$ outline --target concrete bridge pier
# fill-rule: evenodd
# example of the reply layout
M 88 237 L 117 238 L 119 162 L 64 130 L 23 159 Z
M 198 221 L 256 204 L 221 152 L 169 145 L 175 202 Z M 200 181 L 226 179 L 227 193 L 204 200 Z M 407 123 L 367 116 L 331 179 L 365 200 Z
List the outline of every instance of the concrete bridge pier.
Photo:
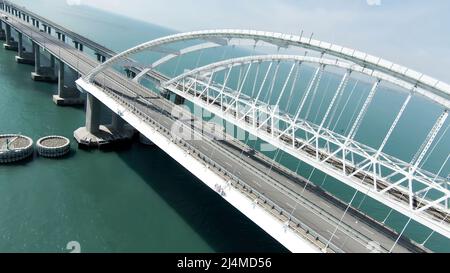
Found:
M 26 52 L 26 51 L 23 44 L 23 37 L 22 33 L 19 32 L 18 35 L 18 54 L 15 58 L 17 63 L 33 65 L 35 64 L 35 60 L 34 59 L 35 53 L 33 52 Z
M 14 41 L 14 40 L 11 35 L 11 27 L 10 25 L 5 23 L 5 33 L 6 31 L 4 47 L 6 50 L 17 51 L 18 51 L 18 42 Z
M 80 96 L 80 92 L 78 90 L 74 81 L 65 81 L 65 63 L 59 60 L 58 69 L 58 87 L 57 94 L 53 96 L 53 100 L 55 104 L 60 106 L 77 105 L 84 105 L 84 99 Z
M 64 42 L 65 42 L 66 38 L 65 40 L 65 34 L 59 32 L 55 32 L 57 33 L 58 40 L 60 40 Z
M 86 108 L 86 122 L 84 127 L 79 128 L 74 132 L 74 136 L 80 148 L 109 148 L 131 142 L 136 130 L 129 125 L 117 114 L 113 112 L 112 115 L 112 124 L 106 125 L 101 125 L 101 102 L 91 94 L 87 93 Z
M 125 71 L 128 78 L 132 79 L 138 75 L 133 71 L 128 68 L 125 68 Z
M 106 61 L 106 57 L 102 55 L 100 54 L 102 53 L 95 53 L 95 54 L 97 57 L 97 61 L 102 63 Z
M 76 49 L 80 51 L 83 51 L 83 44 L 81 44 L 81 43 L 77 41 L 73 41 L 74 44 Z
M 40 46 L 37 44 L 33 42 L 33 50 L 35 54 L 35 71 L 31 73 L 31 76 L 33 80 L 38 81 L 54 83 L 58 82 L 58 78 L 55 74 L 55 57 L 51 54 L 50 61 L 50 66 L 48 67 L 41 67 L 41 63 Z
M 3 21 L 0 20 L 0 41 L 5 41 L 6 39 L 6 34 L 4 29 L 3 28 Z

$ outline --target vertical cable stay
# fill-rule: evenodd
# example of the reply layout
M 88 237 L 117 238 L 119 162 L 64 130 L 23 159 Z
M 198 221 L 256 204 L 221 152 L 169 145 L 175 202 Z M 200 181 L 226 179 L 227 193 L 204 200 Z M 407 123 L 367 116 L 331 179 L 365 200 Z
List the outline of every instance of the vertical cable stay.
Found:
M 436 232 L 434 229 L 425 240 L 419 245 L 424 246 L 425 246 L 425 245 L 429 240 Z M 441 220 L 440 224 L 441 224 L 447 220 L 448 216 L 448 214 L 446 214 L 445 218 Z
M 279 106 L 280 101 L 285 91 L 290 80 L 295 67 L 296 67 L 296 63 L 292 64 L 291 68 L 283 86 L 279 96 L 275 104 L 275 107 Z M 277 108 L 274 108 L 274 112 L 276 109 Z
M 325 127 L 329 129 L 330 129 L 331 126 L 333 122 L 338 109 L 340 104 L 341 104 L 342 99 L 344 96 L 346 89 L 344 88 L 340 94 L 337 100 L 336 105 L 333 109 L 333 112 L 332 112 L 329 120 L 327 125 Z M 340 116 L 339 116 L 337 121 L 333 124 L 337 124 L 339 120 Z M 346 87 L 347 86 L 350 80 L 349 78 L 347 85 L 346 83 Z M 333 126 L 336 127 L 336 126 L 337 125 Z M 341 112 L 342 114 L 342 111 Z
M 257 83 L 258 79 L 259 79 L 259 75 L 260 71 L 261 62 L 258 62 L 258 64 L 256 70 L 255 79 L 253 85 L 252 91 L 251 98 L 254 99 Z
M 381 80 L 378 79 L 373 85 L 371 90 L 363 106 L 357 117 L 357 118 L 352 127 L 347 137 L 346 142 L 347 142 L 355 137 L 356 133 L 357 132 L 368 109 L 369 104 L 370 105 L 375 94 L 381 81 Z
M 448 116 L 448 112 L 446 109 L 440 116 L 429 133 L 427 137 L 413 158 L 411 162 L 413 166 L 413 170 L 416 170 L 420 164 L 424 157 L 428 151 L 434 140 L 437 135 L 445 122 Z
M 260 87 L 256 98 L 254 102 L 253 106 L 256 106 L 257 102 L 258 102 L 263 89 L 264 89 L 265 84 L 270 73 L 273 65 L 273 61 L 272 63 L 271 61 L 267 69 L 267 70 L 263 79 L 263 81 Z
M 422 167 L 427 161 L 436 148 L 440 143 L 450 127 L 450 123 L 449 123 L 446 128 L 443 132 L 440 137 L 435 143 L 433 146 L 433 147 L 428 154 L 424 159 L 420 165 L 419 168 L 423 168 Z
M 225 89 L 229 79 L 231 72 L 231 71 L 233 67 L 231 66 L 229 66 L 227 73 L 226 71 L 224 82 L 222 87 L 219 93 L 216 97 L 211 104 L 214 104 L 219 98 L 221 99 L 220 104 L 222 109 L 223 105 L 223 93 Z
M 402 116 L 412 97 L 412 93 L 410 92 L 408 95 L 395 119 L 390 128 L 378 150 L 375 157 L 378 158 L 388 141 L 396 127 Z
M 329 114 L 337 99 L 343 90 L 345 90 L 351 71 L 347 71 L 344 75 L 338 88 L 334 96 L 331 101 L 329 106 L 323 118 L 318 130 L 318 132 L 319 134 L 321 130 L 327 119 Z
M 293 102 L 292 99 L 294 98 L 292 97 L 299 77 L 299 74 L 302 63 L 300 62 L 299 61 L 295 72 L 294 79 L 294 80 L 291 87 L 288 99 L 288 103 L 286 108 L 286 112 L 289 113 L 289 111 Z
M 270 105 L 270 102 L 272 98 L 272 95 L 276 80 L 277 77 L 279 72 L 280 62 L 281 61 L 278 61 L 275 69 L 273 77 L 271 83 L 270 89 L 268 94 L 266 94 L 264 101 L 264 103 L 267 99 L 267 105 Z
M 304 116 L 303 120 L 307 121 L 310 114 L 311 109 L 317 94 L 319 88 L 323 77 L 323 73 L 320 73 L 319 75 L 313 91 L 308 107 Z M 327 90 L 329 87 L 330 83 L 330 79 L 328 76 L 327 81 Z M 325 95 L 324 93 L 324 95 L 322 98 L 321 103 L 323 102 Z
M 239 87 L 238 92 L 235 98 L 236 108 L 236 116 L 238 115 L 238 111 L 237 111 L 239 100 L 243 87 L 245 84 L 247 77 L 252 66 L 252 63 L 250 63 L 247 68 L 243 79 L 241 85 Z M 224 111 L 226 112 L 232 107 L 233 103 L 231 103 L 227 109 Z
M 311 112 L 313 106 L 315 101 L 316 96 L 322 95 L 320 101 L 319 105 L 316 110 L 315 112 L 314 119 L 310 119 L 315 125 L 321 111 L 323 105 L 327 96 L 328 90 L 330 89 L 331 81 L 331 75 L 327 75 L 329 76 L 326 79 L 326 86 L 324 90 L 322 88 L 320 91 L 322 92 L 317 92 L 319 91 L 320 84 L 315 85 L 315 90 L 313 91 L 313 95 L 310 102 L 309 103 L 304 119 L 306 121 L 309 119 Z
M 336 131 L 335 130 L 342 116 L 346 109 L 348 104 L 354 93 L 359 82 L 359 80 L 358 78 L 350 93 L 344 105 L 340 114 L 337 119 L 337 121 L 334 125 L 332 131 Z
M 315 81 L 319 74 L 321 75 L 323 72 L 324 66 L 320 65 L 316 70 L 313 77 L 310 82 L 307 90 L 304 96 L 303 97 L 299 107 L 294 117 L 294 124 L 298 122 L 297 121 L 303 108 L 306 101 L 314 85 Z M 320 79 L 320 76 L 319 77 Z
M 239 90 L 241 83 L 243 75 L 244 64 L 243 66 L 243 64 L 239 66 L 239 72 L 237 85 L 236 90 Z
M 344 212 L 334 230 L 330 238 L 324 248 L 324 250 L 326 250 L 334 237 L 338 229 L 342 222 L 350 207 L 356 197 L 358 192 L 360 191 L 356 190 L 352 198 L 348 204 L 345 211 Z
M 410 223 L 412 219 L 411 216 L 403 228 L 401 232 L 397 238 L 393 245 L 389 251 L 389 253 L 392 253 L 394 249 L 398 243 L 398 242 L 403 235 L 403 234 Z

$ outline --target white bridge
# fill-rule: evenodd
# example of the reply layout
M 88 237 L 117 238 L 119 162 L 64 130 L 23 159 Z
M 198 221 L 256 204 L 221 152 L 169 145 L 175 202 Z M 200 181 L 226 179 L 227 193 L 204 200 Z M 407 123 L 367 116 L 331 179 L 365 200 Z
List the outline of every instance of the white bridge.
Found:
M 420 223 L 449 238 L 450 234 L 448 214 L 450 193 L 447 178 L 441 176 L 443 170 L 436 174 L 420 168 L 447 119 L 450 102 L 450 86 L 428 76 L 377 57 L 351 49 L 305 37 L 276 33 L 247 30 L 209 30 L 178 34 L 161 38 L 142 44 L 118 54 L 97 67 L 84 77 L 85 82 L 94 82 L 98 74 L 118 64 L 131 66 L 137 63 L 129 63 L 128 58 L 136 54 L 147 51 L 163 53 L 163 57 L 146 66 L 142 65 L 141 70 L 133 80 L 138 82 L 145 76 L 160 81 L 161 87 L 201 107 L 289 154 Z M 391 156 L 383 151 L 413 96 L 421 96 L 435 103 L 442 113 L 412 160 L 407 162 Z M 355 136 L 379 87 L 383 83 L 391 84 L 405 93 L 405 99 L 380 146 L 372 147 L 356 141 Z M 197 51 L 204 51 L 212 48 L 252 44 L 254 48 L 272 46 L 278 48 L 308 50 L 310 54 L 319 53 L 314 56 L 295 54 L 253 55 L 235 58 L 221 60 L 187 71 L 171 78 L 155 77 L 158 66 Z M 352 77 L 357 78 L 362 75 L 372 80 L 372 87 L 346 135 L 331 130 L 342 95 Z M 329 67 L 335 74 L 339 70 L 343 75 L 320 122 L 314 123 L 307 120 L 307 101 L 317 93 L 323 75 Z M 315 67 L 307 88 L 301 91 L 296 82 L 303 77 L 299 72 L 302 65 Z M 188 41 L 197 43 L 177 50 L 171 49 L 170 45 Z M 281 76 L 277 73 L 284 62 L 289 65 L 289 72 Z M 231 84 L 230 79 L 234 70 L 239 70 L 238 83 Z M 275 81 L 282 81 L 282 88 L 274 91 Z M 282 105 L 281 101 L 286 99 L 292 103 Z M 296 102 L 290 100 L 301 97 Z
M 415 221 L 450 239 L 448 160 L 450 151 L 447 139 L 450 86 L 426 75 L 362 52 L 301 36 L 249 30 L 212 30 L 183 33 L 152 40 L 115 55 L 108 49 L 8 1 L 0 1 L 1 14 L 0 37 L 4 36 L 6 49 L 19 51 L 19 59 L 35 65 L 34 77 L 43 80 L 54 80 L 55 59 L 58 59 L 59 91 L 57 99 L 66 103 L 79 102 L 78 94 L 65 90 L 63 74 L 65 65 L 83 76 L 76 82 L 79 90 L 87 92 L 86 127 L 82 127 L 79 139 L 88 143 L 100 135 L 99 105 L 104 103 L 113 113 L 112 129 L 118 135 L 125 134 L 124 120 L 135 128 L 291 251 L 370 251 L 379 244 L 381 251 L 421 251 L 425 243 L 406 242 L 402 235 L 410 221 Z M 333 197 L 285 166 L 233 139 L 221 142 L 208 137 L 196 124 L 205 123 L 202 119 L 195 124 L 185 124 L 181 118 L 174 115 L 173 109 L 185 100 L 296 159 L 355 189 L 355 194 L 348 205 Z M 425 129 L 413 126 L 412 135 L 424 130 L 422 143 L 410 158 L 388 154 L 387 149 L 414 101 L 419 101 L 434 109 L 433 119 Z M 358 191 L 410 218 L 401 232 L 395 232 L 359 211 L 352 203 Z M 380 93 L 400 101 L 392 119 L 381 118 L 377 120 L 386 131 L 376 145 L 359 140 L 358 136 L 370 113 L 386 110 L 374 103 Z M 428 170 L 425 163 L 436 150 L 447 156 L 438 169 Z M 179 122 L 183 128 L 191 130 L 201 141 L 181 139 L 171 131 Z M 50 67 L 40 66 L 40 48 L 50 55 Z M 32 40 L 33 54 L 23 54 L 23 38 Z M 97 54 L 97 61 L 82 51 L 85 45 Z M 176 94 L 175 103 L 162 98 Z M 18 41 L 12 40 L 12 29 L 17 31 Z M 66 42 L 66 35 L 75 44 L 75 48 Z M 155 94 L 153 86 L 158 88 L 162 96 Z M 234 50 L 239 52 L 230 57 L 227 53 Z M 339 129 L 343 122 L 348 129 Z

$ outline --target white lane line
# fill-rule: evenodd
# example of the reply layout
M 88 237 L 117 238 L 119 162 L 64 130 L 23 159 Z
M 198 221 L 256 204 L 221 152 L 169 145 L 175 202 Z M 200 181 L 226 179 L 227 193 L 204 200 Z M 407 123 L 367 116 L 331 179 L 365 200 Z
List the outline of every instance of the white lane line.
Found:
M 230 163 L 226 161 L 225 164 L 229 166 L 230 167 L 232 167 L 232 163 L 231 165 Z
M 320 202 L 325 206 L 329 208 L 332 208 L 330 205 L 323 201 Z
M 286 202 L 285 204 L 289 207 L 293 209 L 296 208 L 294 206 L 289 203 Z
M 260 183 L 255 181 L 256 180 L 252 180 L 252 182 L 260 187 L 261 187 L 261 184 Z
M 341 240 L 340 239 L 335 233 L 333 237 L 334 238 L 336 238 L 337 240 Z M 333 232 L 332 232 L 328 230 L 325 230 L 332 235 L 333 235 Z
M 373 232 L 364 226 L 360 225 L 360 227 L 372 235 L 374 235 L 374 232 Z

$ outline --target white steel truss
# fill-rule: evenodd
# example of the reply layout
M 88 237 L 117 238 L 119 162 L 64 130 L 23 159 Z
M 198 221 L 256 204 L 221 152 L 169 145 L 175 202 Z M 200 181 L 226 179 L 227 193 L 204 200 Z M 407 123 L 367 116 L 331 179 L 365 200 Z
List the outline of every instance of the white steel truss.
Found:
M 162 87 L 186 99 L 299 159 L 392 208 L 450 238 L 449 221 L 447 217 L 449 210 L 447 205 L 450 198 L 449 180 L 418 168 L 448 116 L 447 109 L 445 109 L 422 146 L 413 162 L 408 163 L 384 153 L 383 149 L 401 117 L 413 94 L 417 91 L 417 86 L 409 85 L 381 72 L 368 70 L 357 65 L 329 59 L 290 55 L 263 55 L 232 59 L 219 62 L 189 71 L 162 84 Z M 404 88 L 408 87 L 409 93 L 397 116 L 379 148 L 375 149 L 353 140 L 381 81 L 388 81 Z M 376 79 L 348 135 L 344 136 L 332 131 L 324 126 L 340 93 L 344 90 L 350 75 L 353 71 L 377 78 Z M 301 109 L 308 94 L 317 85 L 325 66 L 333 66 L 342 68 L 346 71 L 319 126 L 300 117 Z M 269 62 L 268 69 L 264 76 L 263 83 L 270 82 L 268 78 L 269 72 L 275 66 L 275 76 L 281 60 L 293 62 L 276 103 L 270 104 L 259 99 L 261 91 L 260 89 L 256 98 L 243 94 L 242 88 L 248 76 L 248 71 L 252 65 L 258 65 L 262 62 Z M 285 91 L 287 83 L 292 75 L 296 65 L 304 62 L 313 63 L 320 65 L 315 72 L 298 111 L 295 115 L 279 110 L 280 98 Z M 242 81 L 235 90 L 226 86 L 232 67 L 243 67 Z M 212 81 L 214 74 L 222 71 L 226 72 L 223 82 Z M 274 126 L 277 124 L 283 124 L 282 128 Z
M 94 69 L 85 77 L 86 81 L 93 83 L 97 75 L 117 64 L 127 61 L 129 56 L 145 51 L 159 52 L 166 55 L 148 66 L 138 70 L 136 81 L 146 76 L 156 80 L 163 88 L 189 100 L 216 115 L 335 178 L 445 236 L 450 239 L 449 214 L 449 180 L 420 168 L 421 164 L 446 120 L 450 106 L 450 85 L 423 74 L 380 58 L 355 50 L 301 36 L 261 31 L 230 29 L 220 29 L 176 34 L 149 41 L 131 48 L 109 59 Z M 420 95 L 442 107 L 443 112 L 411 162 L 405 162 L 382 152 L 414 94 Z M 158 66 L 185 54 L 221 46 L 240 44 L 242 40 L 255 43 L 265 43 L 278 48 L 298 48 L 320 53 L 320 58 L 295 55 L 267 55 L 238 58 L 215 63 L 186 72 L 171 79 L 156 70 Z M 408 95 L 379 148 L 373 148 L 353 140 L 378 88 L 380 82 L 388 82 L 408 91 Z M 328 128 L 334 116 L 337 106 L 352 73 L 365 75 L 375 80 L 369 93 L 348 134 L 341 135 Z M 337 67 L 346 71 L 319 125 L 312 123 L 302 116 L 308 117 L 312 106 L 306 107 L 307 97 L 314 97 L 320 83 L 324 69 L 329 66 Z M 287 91 L 287 84 L 292 76 L 297 80 L 298 67 L 304 63 L 311 63 L 318 66 L 302 99 L 298 102 L 299 106 L 294 114 L 279 110 L 280 97 Z M 292 65 L 276 103 L 263 102 L 261 89 L 256 88 L 256 78 L 250 96 L 243 89 L 252 65 L 257 67 L 257 79 L 262 79 L 262 85 L 267 84 L 272 95 L 276 77 L 269 78 L 272 69 L 277 76 L 280 63 L 290 61 L 298 64 Z M 179 50 L 166 50 L 164 46 L 187 41 L 204 41 L 199 44 L 189 46 Z M 238 87 L 234 89 L 227 86 L 233 67 L 240 67 Z M 222 83 L 214 79 L 214 74 L 226 70 Z M 262 62 L 270 62 L 267 72 L 259 69 Z M 295 89 L 292 85 L 290 97 Z M 338 57 L 331 60 L 326 56 Z M 130 66 L 137 67 L 134 61 Z M 281 123 L 282 127 L 274 126 Z M 306 110 L 306 116 L 301 114 Z

